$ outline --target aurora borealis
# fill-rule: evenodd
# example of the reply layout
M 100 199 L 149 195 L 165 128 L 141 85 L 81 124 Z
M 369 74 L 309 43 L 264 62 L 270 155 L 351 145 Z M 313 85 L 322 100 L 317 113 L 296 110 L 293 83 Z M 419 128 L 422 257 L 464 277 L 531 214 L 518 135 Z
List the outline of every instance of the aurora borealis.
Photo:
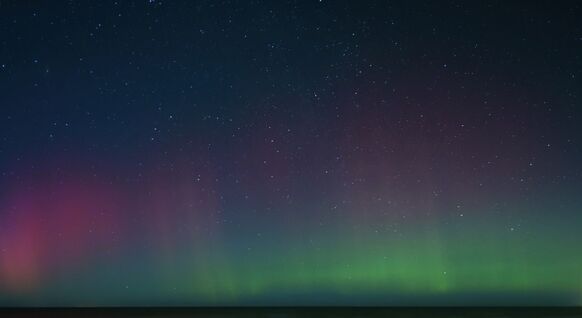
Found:
M 471 4 L 458 1 L 421 2 L 331 1 L 141 1 L 0 2 L 0 306 L 416 305 L 582 305 L 582 140 L 580 95 L 582 91 L 582 11 L 579 3 L 492 1 Z

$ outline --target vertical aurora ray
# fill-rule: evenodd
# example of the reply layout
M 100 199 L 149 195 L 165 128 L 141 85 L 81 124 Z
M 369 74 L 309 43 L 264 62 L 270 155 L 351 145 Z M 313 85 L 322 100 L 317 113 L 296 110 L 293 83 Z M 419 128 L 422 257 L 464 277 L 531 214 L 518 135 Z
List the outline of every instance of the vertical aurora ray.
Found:
M 329 304 L 338 299 L 351 299 L 356 304 L 455 304 L 462 300 L 471 304 L 495 304 L 502 301 L 494 295 L 503 295 L 508 303 L 527 304 L 522 295 L 541 295 L 547 299 L 559 298 L 561 304 L 577 304 L 580 293 L 582 257 L 578 251 L 580 216 L 564 217 L 582 205 L 569 191 L 557 190 L 556 196 L 533 201 L 506 201 L 502 206 L 485 196 L 470 196 L 457 189 L 448 194 L 465 198 L 464 206 L 445 204 L 431 192 L 419 189 L 415 195 L 394 196 L 395 186 L 369 189 L 360 184 L 346 194 L 344 187 L 331 187 L 320 200 L 308 200 L 305 192 L 292 193 L 293 198 L 301 202 L 302 218 L 296 219 L 297 204 L 271 196 L 268 188 L 248 186 L 247 196 L 277 202 L 262 218 L 232 218 L 236 224 L 223 216 L 258 213 L 241 204 L 230 206 L 217 190 L 221 185 L 212 174 L 184 173 L 192 167 L 174 162 L 170 170 L 146 169 L 144 187 L 130 189 L 125 186 L 104 183 L 105 176 L 78 184 L 71 181 L 87 177 L 75 170 L 69 171 L 66 182 L 53 183 L 37 179 L 3 197 L 4 209 L 12 211 L 3 217 L 1 270 L 3 299 L 18 305 L 97 305 L 184 304 L 207 305 L 262 304 Z M 367 172 L 366 161 L 357 160 L 355 180 Z M 193 183 L 184 175 L 194 175 L 202 180 Z M 336 180 L 312 180 L 335 185 Z M 403 205 L 402 200 L 413 200 L 414 204 Z M 394 162 L 383 169 L 396 169 Z M 376 198 L 391 198 L 387 204 Z

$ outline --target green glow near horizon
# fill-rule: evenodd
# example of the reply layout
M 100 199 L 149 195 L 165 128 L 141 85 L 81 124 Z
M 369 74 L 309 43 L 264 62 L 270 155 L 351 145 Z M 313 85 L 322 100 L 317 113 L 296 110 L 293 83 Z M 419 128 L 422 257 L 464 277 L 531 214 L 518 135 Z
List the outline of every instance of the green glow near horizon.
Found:
M 555 293 L 582 294 L 582 255 L 575 239 L 578 234 L 573 226 L 552 227 L 550 222 L 529 225 L 528 230 L 509 230 L 484 217 L 475 217 L 469 221 L 465 220 L 462 227 L 453 224 L 436 226 L 417 221 L 406 234 L 394 233 L 372 234 L 369 228 L 350 232 L 346 226 L 338 227 L 338 232 L 308 235 L 316 244 L 305 238 L 285 241 L 280 249 L 259 247 L 256 251 L 239 250 L 234 253 L 215 242 L 201 250 L 189 251 L 185 248 L 173 258 L 126 258 L 119 271 L 112 267 L 99 279 L 98 268 L 87 267 L 86 271 L 94 278 L 68 283 L 73 285 L 62 299 L 70 299 L 85 292 L 96 293 L 83 290 L 83 284 L 100 284 L 106 286 L 127 284 L 127 288 L 112 289 L 110 300 L 96 298 L 95 305 L 107 304 L 116 299 L 131 303 L 150 298 L 173 297 L 186 303 L 219 304 L 261 303 L 262 298 L 271 295 L 308 295 L 313 292 L 348 296 L 365 294 L 410 296 L 439 295 L 444 297 L 462 294 L 506 294 Z M 132 272 L 129 268 L 146 268 L 145 273 Z M 40 299 L 48 297 L 40 292 Z

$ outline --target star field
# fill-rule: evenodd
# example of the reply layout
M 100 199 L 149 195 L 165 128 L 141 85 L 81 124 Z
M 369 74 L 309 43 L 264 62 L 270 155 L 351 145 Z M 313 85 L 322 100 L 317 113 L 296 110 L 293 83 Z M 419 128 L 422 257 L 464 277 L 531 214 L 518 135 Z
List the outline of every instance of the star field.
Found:
M 582 305 L 582 174 L 581 85 L 582 71 L 582 8 L 577 1 L 550 2 L 500 1 L 469 3 L 461 1 L 180 1 L 128 1 L 0 2 L 0 306 L 380 305 Z

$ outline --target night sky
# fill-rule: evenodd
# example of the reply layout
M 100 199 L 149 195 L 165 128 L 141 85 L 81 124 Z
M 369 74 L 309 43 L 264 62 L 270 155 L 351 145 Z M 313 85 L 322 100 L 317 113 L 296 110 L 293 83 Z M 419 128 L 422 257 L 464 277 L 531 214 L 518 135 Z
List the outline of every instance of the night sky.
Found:
M 184 1 L 13 1 L 0 1 L 0 306 L 366 305 L 582 305 L 582 4 L 578 1 Z

